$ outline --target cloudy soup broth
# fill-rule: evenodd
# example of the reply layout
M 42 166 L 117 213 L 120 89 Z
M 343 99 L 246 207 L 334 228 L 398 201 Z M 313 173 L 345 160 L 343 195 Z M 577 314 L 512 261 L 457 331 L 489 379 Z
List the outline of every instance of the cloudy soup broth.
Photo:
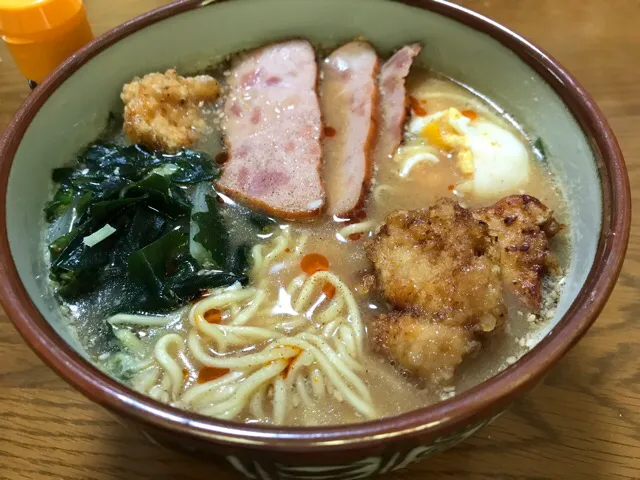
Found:
M 226 172 L 237 159 L 229 102 L 238 101 L 239 108 L 251 108 L 262 82 L 278 87 L 283 75 L 260 78 L 242 87 L 245 97 L 238 100 L 233 81 L 241 59 L 207 73 L 210 77 L 169 77 L 161 73 L 149 80 L 167 89 L 150 93 L 142 82 L 123 94 L 126 115 L 64 171 L 53 174 L 58 192 L 48 206 L 47 255 L 54 290 L 70 326 L 97 366 L 130 387 L 162 402 L 209 416 L 242 422 L 302 426 L 350 423 L 400 414 L 450 398 L 498 373 L 530 349 L 553 316 L 569 258 L 568 219 L 563 192 L 549 166 L 543 140 L 531 138 L 521 124 L 475 90 L 415 63 L 406 77 L 406 110 L 400 142 L 391 156 L 371 162 L 370 179 L 363 188 L 364 198 L 348 215 L 333 214 L 324 207 L 305 218 L 288 219 L 224 185 Z M 548 249 L 554 257 L 554 267 L 528 259 L 508 265 L 535 270 L 542 299 L 533 307 L 500 282 L 499 312 L 489 322 L 466 319 L 442 334 L 438 325 L 454 325 L 446 313 L 429 311 L 423 304 L 408 307 L 385 287 L 380 247 L 383 235 L 392 235 L 386 218 L 396 211 L 424 212 L 443 198 L 452 199 L 465 213 L 488 207 L 511 195 L 534 197 L 553 213 L 553 234 L 549 234 Z M 170 125 L 185 123 L 199 135 L 183 140 L 181 130 L 150 134 L 128 118 L 134 108 L 145 109 L 137 118 L 165 115 Z M 348 116 L 343 122 L 321 123 L 316 138 L 326 156 L 328 142 L 340 140 L 353 129 Z M 490 221 L 468 220 L 488 231 L 485 238 L 497 259 L 505 249 Z M 412 315 L 418 327 L 389 322 L 374 335 L 377 320 Z M 266 111 L 263 104 L 259 120 L 278 122 L 284 114 Z M 513 248 L 524 255 L 541 243 L 519 243 Z M 501 279 L 506 267 L 495 259 L 494 274 Z M 422 321 L 434 327 L 433 335 L 420 331 Z M 323 82 L 325 59 L 316 58 Z M 506 216 L 498 223 L 509 226 L 515 217 Z M 342 102 L 340 94 L 319 103 Z M 363 52 L 355 50 L 344 56 L 349 61 Z M 261 122 L 246 126 L 250 137 Z M 424 348 L 440 349 L 441 354 L 424 354 Z M 328 159 L 322 158 L 319 168 L 322 176 Z M 385 102 L 382 90 L 373 102 Z M 538 241 L 547 243 L 543 233 L 535 234 Z M 408 345 L 395 348 L 399 338 Z M 160 112 L 165 101 L 170 113 Z M 151 131 L 160 124 L 149 120 Z M 379 133 L 370 142 L 372 151 Z

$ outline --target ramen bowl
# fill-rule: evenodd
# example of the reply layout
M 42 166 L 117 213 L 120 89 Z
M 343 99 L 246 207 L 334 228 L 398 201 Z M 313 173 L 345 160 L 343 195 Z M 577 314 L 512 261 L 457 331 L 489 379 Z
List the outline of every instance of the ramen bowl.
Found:
M 461 7 L 438 0 L 258 0 L 186 1 L 173 3 L 128 22 L 103 35 L 65 62 L 31 94 L 0 140 L 0 197 L 4 205 L 0 212 L 0 292 L 6 312 L 29 345 L 55 371 L 78 390 L 159 445 L 205 458 L 252 478 L 358 478 L 395 471 L 461 442 L 500 415 L 514 399 L 533 388 L 553 365 L 583 336 L 603 308 L 620 271 L 628 240 L 630 220 L 630 192 L 624 162 L 614 136 L 597 106 L 576 80 L 545 52 L 498 24 Z M 547 326 L 536 346 L 515 363 L 488 380 L 449 399 L 402 415 L 361 423 L 307 428 L 284 428 L 223 421 L 180 410 L 134 392 L 94 367 L 74 336 L 66 328 L 46 280 L 46 269 L 41 258 L 43 221 L 41 212 L 50 192 L 50 171 L 62 165 L 103 130 L 110 112 L 120 109 L 120 86 L 134 76 L 171 67 L 192 72 L 232 52 L 280 39 L 304 36 L 319 45 L 333 45 L 360 35 L 368 38 L 383 54 L 404 43 L 418 41 L 425 45 L 419 61 L 486 94 L 544 142 L 551 166 L 565 189 L 570 209 L 572 253 L 565 286 L 554 318 Z

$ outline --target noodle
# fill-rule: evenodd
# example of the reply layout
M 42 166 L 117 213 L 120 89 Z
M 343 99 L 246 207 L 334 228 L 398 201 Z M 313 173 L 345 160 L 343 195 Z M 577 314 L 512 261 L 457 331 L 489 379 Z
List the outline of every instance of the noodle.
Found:
M 266 292 L 263 290 L 259 290 L 250 303 L 247 307 L 240 311 L 240 313 L 232 320 L 231 324 L 237 326 L 246 324 L 256 313 L 258 309 L 266 297 Z
M 299 376 L 296 380 L 296 392 L 304 405 L 307 407 L 311 407 L 314 403 L 312 399 L 307 391 L 306 383 L 304 378 Z
M 228 305 L 245 301 L 255 295 L 256 290 L 252 288 L 237 288 L 233 286 L 218 293 L 214 292 L 212 295 L 208 296 L 196 303 L 189 314 L 189 318 L 193 325 L 192 315 L 204 317 L 205 312 L 214 309 L 219 309 Z
M 112 325 L 129 325 L 155 327 L 165 326 L 169 323 L 170 319 L 166 317 L 149 316 L 143 315 L 121 314 L 117 314 L 108 318 L 106 321 Z
M 165 391 L 171 390 L 171 398 L 176 398 L 184 380 L 182 370 L 178 364 L 168 351 L 173 345 L 179 353 L 184 347 L 184 341 L 179 335 L 171 333 L 164 336 L 157 342 L 154 350 L 154 354 L 157 361 L 164 370 L 165 374 L 165 380 L 168 379 L 169 384 L 168 388 L 164 388 Z
M 394 190 L 391 186 L 382 184 L 377 186 L 373 189 L 373 196 L 375 201 L 379 203 L 381 203 L 381 199 L 385 191 L 389 193 L 394 191 L 392 190 Z
M 274 391 L 273 402 L 273 420 L 276 425 L 279 425 L 283 423 L 287 409 L 287 388 L 288 386 L 280 374 L 276 378 L 273 384 Z
M 311 384 L 312 390 L 316 398 L 324 398 L 326 391 L 326 387 L 323 376 L 317 368 L 312 371 Z
M 259 327 L 209 324 L 208 322 L 198 320 L 196 326 L 198 332 L 215 341 L 217 352 L 223 352 L 230 346 L 244 346 L 279 337 L 279 333 L 273 330 Z
M 349 324 L 353 330 L 357 347 L 358 354 L 362 353 L 363 343 L 364 331 L 358 307 L 351 291 L 335 274 L 327 271 L 320 271 L 311 276 L 304 284 L 296 301 L 294 306 L 297 311 L 301 311 L 309 303 L 313 290 L 319 286 L 321 287 L 327 283 L 332 284 L 336 289 L 336 298 L 339 293 L 346 304 L 347 314 L 344 320 Z
M 284 288 L 268 284 L 265 275 L 280 265 L 293 265 L 308 237 L 301 237 L 295 242 L 286 228 L 268 243 L 254 246 L 251 252 L 253 263 L 250 276 L 255 287 L 242 287 L 238 284 L 222 289 L 217 289 L 191 307 L 186 314 L 189 328 L 185 338 L 176 333 L 164 334 L 155 345 L 154 356 L 157 366 L 137 375 L 134 381 L 137 388 L 160 400 L 170 401 L 203 414 L 228 419 L 244 414 L 279 425 L 283 423 L 288 412 L 295 408 L 311 408 L 328 393 L 366 418 L 375 417 L 370 391 L 356 373 L 364 370 L 358 359 L 362 354 L 364 330 L 355 298 L 345 283 L 333 272 L 323 271 L 295 276 Z M 183 374 L 178 357 L 186 352 L 199 365 L 229 371 L 220 377 L 201 384 L 192 384 Z M 218 310 L 223 323 L 208 323 L 206 313 L 213 309 Z M 327 283 L 336 288 L 333 298 L 328 301 L 322 290 Z M 273 288 L 278 288 L 278 304 L 265 304 Z M 372 221 L 345 227 L 364 230 L 373 227 Z M 147 317 L 138 318 L 141 325 Z M 162 372 L 161 384 L 156 384 Z M 130 340 L 129 333 L 122 338 Z M 116 320 L 134 322 L 122 318 Z
M 149 368 L 140 372 L 133 378 L 132 383 L 135 390 L 139 392 L 143 393 L 151 389 L 156 383 L 160 375 L 160 371 L 155 365 Z
M 200 385 L 194 386 L 185 392 L 180 400 L 182 403 L 187 404 L 197 402 L 199 398 L 216 391 L 218 389 L 223 386 L 239 380 L 243 377 L 243 372 L 231 372 L 215 380 L 210 381 Z
M 328 323 L 336 318 L 345 306 L 345 302 L 342 296 L 335 296 L 330 302 L 329 306 L 326 307 L 321 313 L 317 315 L 316 319 L 319 323 L 324 324 Z
M 142 356 L 144 353 L 144 347 L 142 343 L 138 337 L 134 333 L 129 330 L 124 329 L 120 330 L 114 329 L 113 333 L 127 350 L 133 354 L 138 357 Z
M 239 369 L 253 369 L 257 367 L 277 360 L 290 358 L 295 356 L 299 353 L 299 349 L 277 343 L 273 343 L 267 348 L 258 353 L 241 356 L 213 356 L 205 352 L 195 331 L 191 331 L 188 337 L 187 344 L 192 354 L 201 364 L 216 368 Z
M 412 156 L 403 163 L 399 173 L 399 177 L 405 177 L 409 175 L 411 171 L 417 164 L 426 162 L 433 164 L 438 163 L 440 160 L 435 154 L 426 152 L 422 152 Z
M 200 413 L 213 416 L 224 419 L 231 419 L 238 415 L 245 407 L 253 393 L 261 387 L 265 382 L 271 380 L 283 371 L 288 365 L 287 360 L 278 360 L 269 363 L 254 373 L 241 383 L 230 399 L 218 404 L 202 409 Z
M 359 234 L 367 234 L 372 231 L 375 227 L 375 223 L 371 221 L 365 221 L 349 225 L 348 225 L 339 229 L 337 233 L 342 239 L 344 241 L 349 238 L 350 235 Z

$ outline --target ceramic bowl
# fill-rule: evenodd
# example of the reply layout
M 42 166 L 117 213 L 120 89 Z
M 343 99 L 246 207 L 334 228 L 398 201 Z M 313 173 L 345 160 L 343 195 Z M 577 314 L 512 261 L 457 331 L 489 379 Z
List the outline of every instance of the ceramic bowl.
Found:
M 0 294 L 7 313 L 30 346 L 71 385 L 158 444 L 214 460 L 254 479 L 285 478 L 359 478 L 378 473 L 392 472 L 462 441 L 495 418 L 517 397 L 533 387 L 590 327 L 610 294 L 622 263 L 628 239 L 630 219 L 630 191 L 622 155 L 606 120 L 583 88 L 549 55 L 502 26 L 465 9 L 439 0 L 260 0 L 186 1 L 163 7 L 113 29 L 70 58 L 29 96 L 0 141 L 0 197 L 4 205 L 0 212 Z M 120 86 L 134 76 L 171 67 L 191 71 L 231 52 L 279 39 L 303 36 L 323 45 L 333 45 L 359 35 L 369 38 L 383 55 L 406 42 L 423 42 L 422 63 L 476 88 L 522 122 L 532 135 L 544 139 L 550 164 L 565 186 L 570 202 L 573 250 L 565 287 L 556 315 L 538 345 L 516 363 L 489 380 L 446 401 L 398 416 L 359 424 L 318 428 L 274 428 L 221 421 L 176 409 L 140 395 L 104 375 L 88 361 L 79 345 L 63 326 L 46 279 L 45 267 L 39 259 L 43 207 L 50 192 L 50 170 L 69 161 L 79 149 L 96 137 L 104 127 L 109 113 L 120 111 Z

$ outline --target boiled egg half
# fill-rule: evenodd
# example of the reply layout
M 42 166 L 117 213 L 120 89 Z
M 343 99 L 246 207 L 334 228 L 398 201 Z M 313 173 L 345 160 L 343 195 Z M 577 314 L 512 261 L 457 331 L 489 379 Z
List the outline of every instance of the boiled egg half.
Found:
M 409 131 L 428 150 L 417 148 L 417 144 L 413 142 L 401 148 L 398 154 L 403 157 L 403 166 L 400 171 L 401 176 L 414 165 L 419 162 L 435 163 L 439 158 L 432 153 L 434 149 L 454 157 L 458 169 L 468 179 L 457 185 L 457 190 L 464 192 L 472 192 L 481 197 L 495 197 L 510 193 L 517 193 L 529 180 L 531 166 L 528 152 L 524 144 L 514 134 L 491 121 L 481 118 L 471 111 L 460 112 L 457 108 L 449 108 L 427 116 L 413 116 L 409 124 Z

